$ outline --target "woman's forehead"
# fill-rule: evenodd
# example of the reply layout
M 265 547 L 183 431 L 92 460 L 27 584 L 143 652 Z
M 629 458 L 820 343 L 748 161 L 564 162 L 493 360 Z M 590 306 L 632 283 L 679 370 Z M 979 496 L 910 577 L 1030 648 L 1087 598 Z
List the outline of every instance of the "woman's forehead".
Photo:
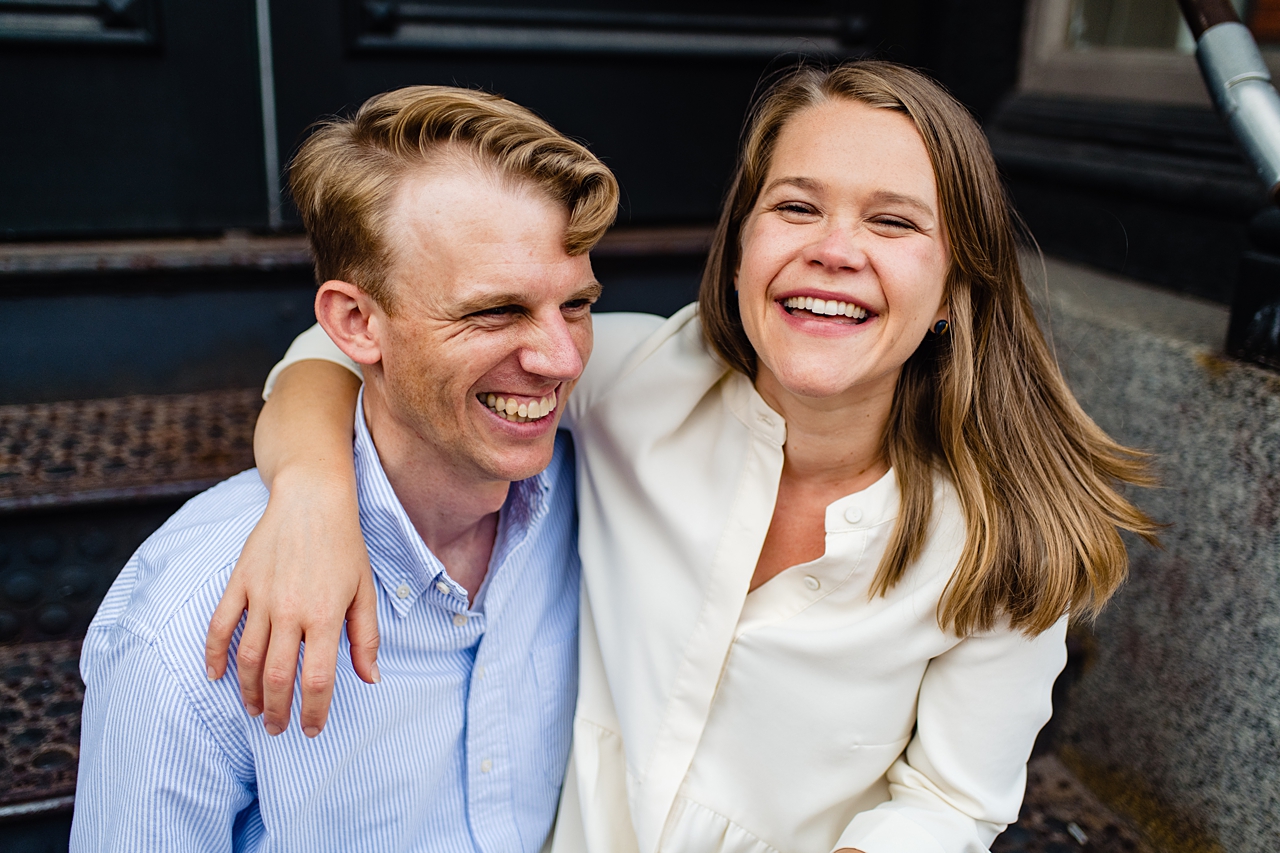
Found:
M 845 99 L 834 99 L 809 107 L 793 116 L 781 129 L 773 150 L 766 184 L 784 178 L 815 181 L 864 178 L 892 181 L 914 189 L 918 194 L 928 188 L 930 197 L 935 183 L 931 160 L 922 138 L 909 117 L 895 110 L 875 107 Z

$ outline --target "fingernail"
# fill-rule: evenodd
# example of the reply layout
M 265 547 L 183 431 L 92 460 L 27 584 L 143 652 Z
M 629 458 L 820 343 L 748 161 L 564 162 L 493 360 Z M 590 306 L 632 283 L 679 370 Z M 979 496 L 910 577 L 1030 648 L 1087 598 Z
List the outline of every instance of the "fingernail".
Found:
M 262 709 L 258 706 L 254 705 L 246 705 L 245 708 L 250 717 L 257 717 L 262 713 Z
M 381 679 L 380 672 L 377 664 L 375 660 L 371 667 L 373 676 L 373 680 L 375 684 L 380 683 Z
M 215 669 L 210 665 L 207 669 L 207 676 L 209 680 L 217 680 L 217 675 Z
M 303 728 L 304 734 L 309 738 L 313 738 L 317 737 L 320 732 L 320 728 L 313 726 L 308 726 Z
M 265 729 L 269 735 L 274 736 L 279 735 L 283 730 L 282 728 L 274 723 L 269 722 L 264 725 Z

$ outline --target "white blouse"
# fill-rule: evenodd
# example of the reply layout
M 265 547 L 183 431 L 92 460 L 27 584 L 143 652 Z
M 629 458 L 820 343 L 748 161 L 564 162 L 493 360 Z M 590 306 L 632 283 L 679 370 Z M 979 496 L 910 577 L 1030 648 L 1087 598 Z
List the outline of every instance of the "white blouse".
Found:
M 752 592 L 747 590 L 774 511 L 787 427 L 743 375 L 728 369 L 707 351 L 691 305 L 667 321 L 645 315 L 597 314 L 594 354 L 562 417 L 577 447 L 583 588 L 579 694 L 571 758 L 552 847 L 553 853 L 763 853 L 857 848 L 872 853 L 978 853 L 1018 815 L 1031 743 L 1051 714 L 1050 690 L 1065 661 L 1066 618 L 1035 639 L 1003 629 L 959 639 L 937 627 L 937 607 L 963 547 L 964 523 L 957 496 L 948 482 L 935 482 L 934 515 L 922 557 L 885 597 L 868 593 L 896 517 L 899 496 L 893 473 L 826 508 L 826 553 L 817 560 L 789 568 Z M 278 368 L 304 358 L 324 358 L 354 368 L 317 327 L 301 336 Z

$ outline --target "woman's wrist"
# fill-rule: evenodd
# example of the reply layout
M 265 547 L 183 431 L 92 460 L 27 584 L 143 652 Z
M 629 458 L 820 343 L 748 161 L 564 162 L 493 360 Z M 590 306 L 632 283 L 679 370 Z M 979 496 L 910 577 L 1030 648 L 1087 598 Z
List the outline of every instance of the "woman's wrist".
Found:
M 346 500 L 355 496 L 354 460 L 349 453 L 345 458 L 338 456 L 308 456 L 300 458 L 280 460 L 270 481 L 264 481 L 274 496 L 278 492 L 285 496 L 294 494 L 311 496 L 312 500 Z

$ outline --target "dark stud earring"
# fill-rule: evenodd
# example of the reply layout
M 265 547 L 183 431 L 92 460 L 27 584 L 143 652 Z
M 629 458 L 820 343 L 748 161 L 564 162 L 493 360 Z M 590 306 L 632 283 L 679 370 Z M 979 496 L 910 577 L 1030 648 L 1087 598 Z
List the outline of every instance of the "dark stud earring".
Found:
M 940 319 L 931 327 L 930 331 L 933 335 L 940 336 L 944 335 L 949 330 L 949 322 L 945 319 Z

